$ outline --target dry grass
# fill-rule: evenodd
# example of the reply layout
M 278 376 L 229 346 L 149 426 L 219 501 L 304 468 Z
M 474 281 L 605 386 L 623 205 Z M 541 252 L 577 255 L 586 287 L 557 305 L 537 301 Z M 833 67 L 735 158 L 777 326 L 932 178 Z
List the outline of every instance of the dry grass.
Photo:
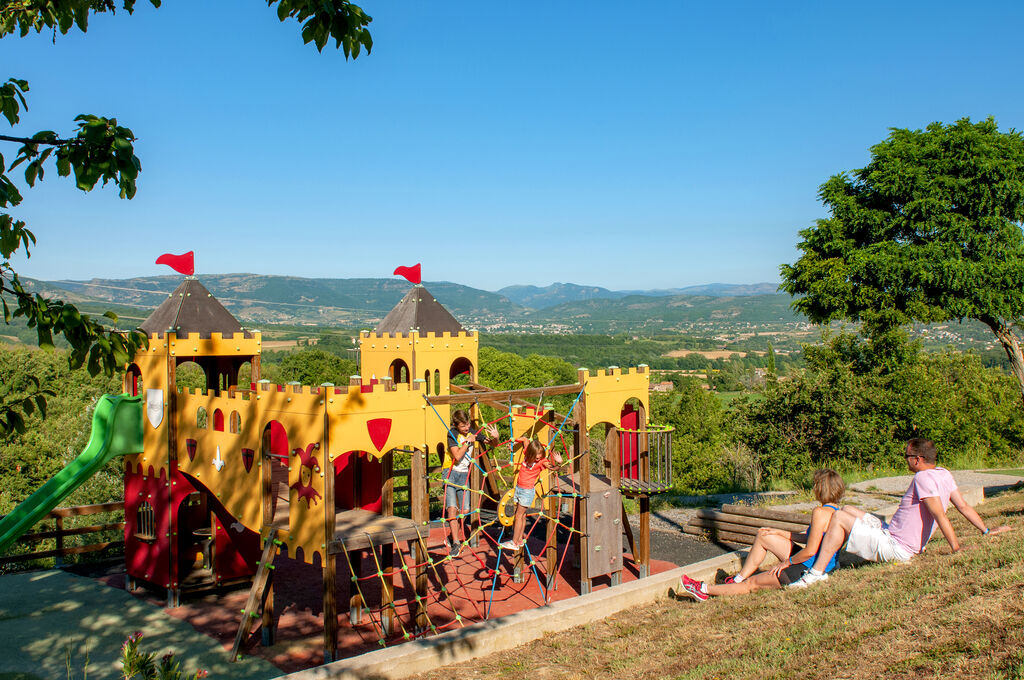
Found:
M 675 678 L 1024 678 L 1024 493 L 1014 492 L 995 497 L 977 509 L 991 526 L 1010 524 L 1015 531 L 992 537 L 982 537 L 953 510 L 951 517 L 965 550 L 953 556 L 938 531 L 927 552 L 905 565 L 869 565 L 837 571 L 828 582 L 803 591 L 773 591 L 703 602 L 663 600 L 647 608 L 627 610 L 600 623 L 563 632 L 515 650 L 436 670 L 422 678 L 542 678 L 546 677 Z

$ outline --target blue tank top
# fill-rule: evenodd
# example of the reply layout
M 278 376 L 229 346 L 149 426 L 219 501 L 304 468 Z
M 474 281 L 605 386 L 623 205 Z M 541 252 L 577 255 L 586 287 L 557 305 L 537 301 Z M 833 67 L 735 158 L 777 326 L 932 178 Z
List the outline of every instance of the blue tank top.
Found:
M 835 569 L 839 550 L 838 549 L 824 569 L 824 573 L 827 573 Z M 810 558 L 803 563 L 806 568 L 812 568 L 818 556 L 817 553 L 814 557 Z M 826 507 L 831 508 L 835 511 L 840 510 L 837 506 L 830 504 L 825 504 L 821 507 Z M 819 544 L 819 555 L 821 548 Z M 822 533 L 823 537 L 825 532 Z

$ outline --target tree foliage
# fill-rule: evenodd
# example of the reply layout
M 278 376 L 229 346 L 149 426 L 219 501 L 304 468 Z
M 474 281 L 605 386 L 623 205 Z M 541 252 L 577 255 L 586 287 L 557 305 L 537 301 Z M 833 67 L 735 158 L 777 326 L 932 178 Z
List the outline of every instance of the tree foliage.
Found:
M 793 306 L 818 324 L 838 319 L 864 321 L 870 335 L 913 321 L 934 322 L 977 318 L 994 332 L 1004 349 L 1024 395 L 1024 362 L 1017 328 L 1024 310 L 1024 136 L 1013 130 L 1001 133 L 992 118 L 974 124 L 966 118 L 949 125 L 934 122 L 924 130 L 893 129 L 886 140 L 871 148 L 871 161 L 865 168 L 833 176 L 820 188 L 820 197 L 831 215 L 801 232 L 800 257 L 794 265 L 782 265 L 783 289 L 797 297 Z
M 901 467 L 900 455 L 909 437 L 926 437 L 934 440 L 946 466 L 1017 462 L 1024 444 L 1024 423 L 1020 423 L 1015 380 L 998 369 L 985 368 L 974 354 L 951 352 L 926 353 L 902 334 L 888 334 L 883 342 L 847 333 L 827 337 L 822 345 L 806 346 L 807 368 L 785 382 L 772 383 L 763 400 L 742 402 L 730 426 L 734 437 L 756 454 L 768 478 L 800 481 L 814 468 L 895 470 Z
M 63 137 L 49 130 L 18 136 L 0 135 L 0 140 L 19 145 L 10 163 L 0 154 L 0 300 L 5 324 L 22 316 L 37 333 L 38 346 L 53 349 L 53 335 L 63 336 L 71 348 L 67 358 L 73 368 L 85 365 L 92 376 L 101 373 L 110 376 L 122 369 L 136 352 L 147 345 L 145 335 L 138 332 L 123 332 L 107 326 L 118 322 L 116 315 L 107 311 L 104 322 L 80 313 L 74 305 L 33 294 L 25 288 L 10 262 L 17 252 L 29 258 L 37 237 L 24 222 L 10 213 L 24 201 L 11 173 L 20 167 L 25 183 L 31 188 L 44 179 L 48 165 L 53 162 L 59 177 L 73 177 L 76 188 L 87 193 L 100 184 L 114 183 L 122 199 L 133 199 L 142 165 L 134 150 L 135 134 L 112 118 L 84 114 L 76 116 L 74 134 Z M 268 7 L 275 7 L 280 20 L 294 19 L 302 24 L 302 40 L 321 51 L 332 38 L 347 58 L 357 58 L 362 49 L 369 53 L 373 44 L 367 26 L 373 20 L 349 0 L 267 0 Z M 52 31 L 54 39 L 75 29 L 86 33 L 90 16 L 96 14 L 134 11 L 137 0 L 18 0 L 0 4 L 0 38 Z M 25 416 L 45 407 L 46 391 L 40 388 L 27 398 L 0 400 L 0 435 L 21 428 Z M 28 105 L 29 82 L 13 76 L 0 86 L 0 112 L 10 126 L 16 127 Z M 162 0 L 149 0 L 153 6 L 159 8 Z
M 304 385 L 319 385 L 323 383 L 329 383 L 339 386 L 348 385 L 350 376 L 357 374 L 358 369 L 354 361 L 340 357 L 335 354 L 318 349 L 305 349 L 288 355 L 281 361 L 278 379 L 281 383 L 294 382 L 299 382 Z

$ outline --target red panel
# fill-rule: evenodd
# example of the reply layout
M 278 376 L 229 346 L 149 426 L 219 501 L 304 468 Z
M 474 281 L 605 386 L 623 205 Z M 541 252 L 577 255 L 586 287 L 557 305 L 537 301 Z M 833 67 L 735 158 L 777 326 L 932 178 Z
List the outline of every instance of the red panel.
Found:
M 224 417 L 223 412 L 219 409 L 215 409 L 214 414 L 214 430 L 222 432 L 224 431 Z
M 333 461 L 335 473 L 335 505 L 337 509 L 350 509 L 357 507 L 377 513 L 382 512 L 382 475 L 383 467 L 380 462 L 360 452 L 348 452 L 339 456 Z M 359 474 L 361 491 L 358 499 L 355 498 L 355 477 Z
M 170 532 L 170 506 L 167 482 L 162 469 L 158 478 L 153 476 L 153 468 L 149 467 L 145 473 L 126 472 L 124 480 L 125 488 L 125 564 L 128 575 L 166 588 L 170 582 L 170 546 L 168 537 Z M 144 540 L 137 537 L 137 512 L 143 501 L 149 502 L 154 510 L 154 540 Z
M 215 535 L 214 562 L 214 571 L 218 581 L 254 575 L 261 552 L 259 535 L 250 529 L 241 527 L 234 517 L 218 504 L 214 504 L 216 530 Z
M 639 434 L 620 432 L 621 476 L 628 479 L 640 479 L 639 460 Z M 633 406 L 627 404 L 621 414 L 621 425 L 624 430 L 639 430 L 639 412 L 635 410 Z
M 270 442 L 271 454 L 287 457 L 290 453 L 287 433 L 284 427 L 277 421 L 272 421 L 269 423 L 270 431 Z

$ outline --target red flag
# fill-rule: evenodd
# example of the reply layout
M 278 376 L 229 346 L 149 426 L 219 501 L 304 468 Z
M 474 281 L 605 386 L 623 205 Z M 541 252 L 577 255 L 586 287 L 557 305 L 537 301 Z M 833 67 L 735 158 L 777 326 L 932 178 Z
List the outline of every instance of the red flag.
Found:
M 414 284 L 421 284 L 421 267 L 420 262 L 410 267 L 402 266 L 397 267 L 392 274 L 403 276 L 409 281 Z
M 164 264 L 172 268 L 179 273 L 189 276 L 194 275 L 194 251 L 189 251 L 181 255 L 164 254 L 157 258 L 156 264 Z

